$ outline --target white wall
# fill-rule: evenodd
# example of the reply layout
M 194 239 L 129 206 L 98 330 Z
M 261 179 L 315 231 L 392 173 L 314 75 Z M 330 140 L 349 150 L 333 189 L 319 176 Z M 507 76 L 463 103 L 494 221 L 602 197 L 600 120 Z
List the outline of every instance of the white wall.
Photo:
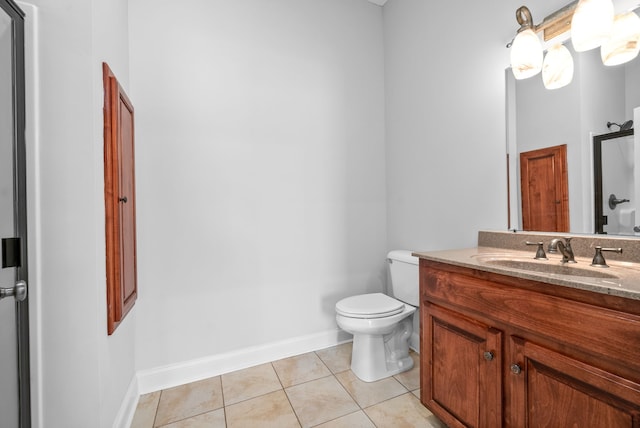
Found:
M 624 120 L 633 120 L 633 113 L 634 109 L 640 106 L 640 81 L 637 77 L 640 73 L 640 59 L 637 58 L 625 66 L 625 86 L 626 90 L 625 97 L 626 101 L 625 108 L 625 115 Z M 636 129 L 640 124 L 634 122 Z M 640 14 L 640 9 L 635 12 Z
M 136 336 L 138 369 L 144 370 L 336 329 L 334 303 L 347 295 L 382 290 L 385 280 L 386 240 L 382 9 L 364 0 L 258 0 L 210 1 L 130 0 L 131 93 L 136 109 L 136 136 L 139 299 Z
M 36 39 L 27 41 L 30 58 L 28 64 L 28 149 L 34 169 L 29 172 L 32 192 L 30 234 L 31 250 L 34 261 L 31 274 L 33 425 L 45 427 L 111 427 L 134 375 L 134 311 L 111 338 L 106 334 L 106 313 L 102 144 L 102 89 L 101 60 L 109 61 L 127 88 L 128 83 L 127 18 L 127 0 L 60 0 L 55 2 L 30 0 L 28 21 L 37 16 Z M 38 48 L 32 59 L 34 43 Z
M 422 0 L 389 0 L 384 8 L 385 44 L 387 179 L 388 246 L 424 250 L 451 248 L 476 245 L 478 229 L 505 229 L 507 222 L 504 68 L 508 66 L 508 50 L 505 46 L 515 33 L 517 24 L 514 18 L 517 2 L 504 0 L 492 3 L 490 8 L 484 2 L 464 2 L 464 12 L 460 2 L 429 2 Z
M 104 232 L 104 187 L 103 152 L 104 136 L 103 111 L 104 95 L 102 73 L 102 62 L 107 62 L 126 92 L 130 94 L 129 63 L 128 0 L 93 0 L 92 19 L 92 32 L 93 50 L 92 63 L 93 105 L 91 111 L 93 115 L 94 162 L 96 166 L 94 188 L 94 197 L 97 220 L 96 239 L 96 255 L 98 295 L 96 300 L 99 344 L 98 353 L 99 361 L 100 427 L 111 427 L 115 420 L 127 418 L 119 412 L 130 410 L 122 407 L 123 403 L 132 405 L 124 400 L 126 394 L 137 394 L 134 381 L 135 371 L 135 327 L 137 312 L 135 306 L 111 336 L 107 336 L 105 243 Z

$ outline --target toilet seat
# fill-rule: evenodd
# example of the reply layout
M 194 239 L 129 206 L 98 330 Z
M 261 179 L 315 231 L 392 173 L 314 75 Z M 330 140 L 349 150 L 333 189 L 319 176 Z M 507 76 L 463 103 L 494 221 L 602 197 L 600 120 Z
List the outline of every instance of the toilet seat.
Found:
M 349 297 L 341 300 L 336 305 L 336 312 L 340 315 L 347 317 L 364 319 L 388 317 L 402 312 L 405 308 L 405 304 L 382 293 L 372 293 Z

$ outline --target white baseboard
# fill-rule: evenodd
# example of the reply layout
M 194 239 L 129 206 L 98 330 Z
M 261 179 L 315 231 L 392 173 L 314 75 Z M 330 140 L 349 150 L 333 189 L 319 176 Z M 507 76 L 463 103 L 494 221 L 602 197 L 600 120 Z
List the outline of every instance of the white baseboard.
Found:
M 350 341 L 352 336 L 338 329 L 323 332 L 252 347 L 184 362 L 137 372 L 137 384 L 138 394 L 144 394 L 196 381 L 292 356 L 326 348 Z
M 138 380 L 136 376 L 134 376 L 130 383 L 115 420 L 113 424 L 113 428 L 129 428 L 131 425 L 139 399 L 139 395 Z
M 352 336 L 338 329 L 323 332 L 258 346 L 246 348 L 231 352 L 151 369 L 138 371 L 129 386 L 113 426 L 115 428 L 128 428 L 132 422 L 140 395 L 196 381 L 288 357 L 318 350 L 344 343 L 352 340 Z M 410 347 L 419 353 L 419 333 L 413 332 L 410 341 Z

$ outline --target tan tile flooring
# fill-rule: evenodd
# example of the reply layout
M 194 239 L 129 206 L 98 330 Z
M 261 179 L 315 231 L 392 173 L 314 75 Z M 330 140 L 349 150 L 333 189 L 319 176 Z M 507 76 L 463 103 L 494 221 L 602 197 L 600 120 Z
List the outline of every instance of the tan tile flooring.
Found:
M 445 426 L 419 402 L 419 355 L 412 352 L 415 365 L 412 370 L 370 384 L 360 380 L 350 371 L 351 342 L 334 347 L 288 358 L 141 396 L 131 428 L 165 427 L 170 428 L 241 428 L 264 427 L 282 428 L 295 427 L 352 428 L 364 427 L 391 428 L 411 427 L 440 428 Z

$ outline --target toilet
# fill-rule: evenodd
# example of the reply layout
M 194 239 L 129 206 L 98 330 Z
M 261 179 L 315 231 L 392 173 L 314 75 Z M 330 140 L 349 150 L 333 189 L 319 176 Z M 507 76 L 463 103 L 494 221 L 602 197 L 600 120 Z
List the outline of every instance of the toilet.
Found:
M 366 382 L 372 382 L 411 369 L 414 363 L 409 354 L 409 342 L 413 329 L 413 315 L 419 305 L 418 259 L 405 250 L 390 251 L 387 257 L 391 280 L 388 295 L 381 293 L 362 294 L 340 300 L 336 305 L 336 322 L 341 329 L 353 335 L 351 370 L 358 378 Z

